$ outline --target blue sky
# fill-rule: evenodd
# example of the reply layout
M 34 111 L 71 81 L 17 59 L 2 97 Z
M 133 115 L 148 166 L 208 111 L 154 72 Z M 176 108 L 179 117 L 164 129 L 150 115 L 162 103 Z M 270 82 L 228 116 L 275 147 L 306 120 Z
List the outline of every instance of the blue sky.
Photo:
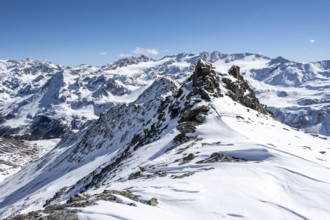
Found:
M 330 0 L 324 0 L 154 0 L 0 0 L 0 59 L 15 59 L 20 60 L 29 57 L 41 60 L 48 60 L 65 65 L 73 66 L 83 63 L 97 65 L 109 63 L 123 56 L 145 54 L 157 59 L 167 55 L 176 54 L 181 52 L 194 53 L 217 50 L 224 53 L 235 53 L 246 52 L 261 53 L 266 56 L 273 57 L 281 56 L 296 61 L 312 61 L 330 59 Z

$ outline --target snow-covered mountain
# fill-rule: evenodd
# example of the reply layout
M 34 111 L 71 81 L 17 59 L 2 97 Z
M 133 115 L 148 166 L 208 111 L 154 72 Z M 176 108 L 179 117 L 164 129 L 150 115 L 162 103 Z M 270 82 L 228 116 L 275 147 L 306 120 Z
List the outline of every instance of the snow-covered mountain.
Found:
M 227 68 L 224 60 L 214 61 L 216 69 L 204 61 L 198 61 L 192 75 L 179 83 L 167 75 L 154 81 L 134 102 L 118 104 L 100 115 L 99 119 L 84 125 L 80 131 L 66 135 L 54 149 L 41 158 L 5 180 L 0 185 L 0 218 L 33 219 L 47 215 L 51 219 L 221 219 L 329 219 L 330 209 L 327 204 L 330 199 L 330 142 L 326 137 L 307 134 L 276 121 L 256 97 L 253 91 L 240 73 L 238 67 L 234 66 L 228 71 L 217 72 L 217 69 Z M 186 55 L 184 59 L 196 59 L 194 55 Z M 189 73 L 191 65 L 181 67 Z M 157 61 L 142 62 L 144 66 Z M 253 76 L 246 73 L 247 77 Z
M 0 183 L 5 178 L 17 172 L 24 166 L 36 160 L 51 150 L 59 141 L 59 139 L 44 140 L 34 141 L 21 141 L 12 139 L 0 138 Z
M 215 66 L 217 71 L 226 72 L 233 65 L 239 65 L 241 73 L 246 79 L 262 103 L 266 104 L 278 119 L 292 126 L 309 132 L 330 135 L 330 113 L 328 101 L 330 69 L 330 61 L 325 61 L 310 63 L 301 63 L 289 61 L 281 57 L 274 59 L 254 54 L 223 54 L 218 52 L 208 53 L 204 52 L 199 54 L 181 54 L 165 57 L 160 60 L 152 60 L 144 56 L 121 59 L 111 64 L 99 67 L 82 65 L 73 68 L 60 66 L 47 61 L 42 62 L 31 59 L 20 61 L 5 60 L 0 61 L 0 136 L 13 137 L 24 139 L 44 139 L 61 137 L 69 131 L 78 129 L 88 121 L 97 119 L 102 112 L 117 104 L 133 102 L 156 78 L 166 76 L 181 82 L 192 74 L 197 60 L 201 59 L 211 63 Z

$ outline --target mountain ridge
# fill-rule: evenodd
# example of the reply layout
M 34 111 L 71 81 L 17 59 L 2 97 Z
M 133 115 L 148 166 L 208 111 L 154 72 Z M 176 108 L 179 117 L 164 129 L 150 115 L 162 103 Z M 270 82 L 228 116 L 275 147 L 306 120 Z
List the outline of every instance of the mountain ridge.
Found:
M 249 219 L 269 216 L 274 219 L 284 215 L 287 219 L 299 216 L 306 218 L 321 217 L 326 218 L 329 210 L 320 205 L 330 198 L 328 193 L 329 171 L 329 156 L 326 152 L 329 147 L 329 140 L 324 139 L 297 131 L 273 119 L 256 99 L 253 106 L 244 101 L 244 97 L 252 100 L 253 92 L 243 80 L 239 72 L 219 73 L 209 64 L 203 61 L 199 61 L 192 75 L 179 85 L 171 79 L 165 78 L 156 80 L 135 103 L 126 103 L 114 106 L 79 132 L 68 135 L 51 151 L 0 184 L 0 217 L 5 218 L 20 214 L 38 216 L 64 216 L 68 214 L 82 218 L 105 218 L 105 216 L 117 216 L 125 219 L 130 213 L 130 204 L 134 204 L 134 211 L 145 218 L 145 213 L 156 212 L 157 215 L 179 219 L 215 219 L 220 216 L 243 216 Z M 261 206 L 257 213 L 251 211 Z M 304 197 L 317 199 L 305 200 Z M 150 203 L 158 207 L 153 208 Z

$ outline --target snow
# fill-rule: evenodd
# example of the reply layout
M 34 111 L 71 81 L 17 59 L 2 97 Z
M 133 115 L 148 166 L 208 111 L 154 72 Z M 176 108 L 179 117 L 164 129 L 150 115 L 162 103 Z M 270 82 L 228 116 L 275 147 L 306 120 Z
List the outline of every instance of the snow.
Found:
M 23 141 L 27 144 L 31 146 L 37 146 L 41 151 L 40 157 L 44 155 L 55 147 L 60 141 L 59 137 L 54 139 L 37 140 L 31 141 Z
M 131 192 L 146 197 L 156 197 L 159 202 L 156 209 L 160 210 L 168 214 L 176 214 L 175 219 L 185 218 L 190 219 L 233 219 L 237 218 L 254 219 L 327 219 L 330 215 L 330 210 L 326 204 L 330 198 L 329 188 L 330 178 L 329 171 L 330 165 L 329 154 L 320 154 L 319 151 L 326 151 L 330 149 L 329 141 L 297 131 L 270 118 L 252 110 L 248 112 L 246 108 L 240 106 L 225 98 L 225 100 L 216 100 L 212 104 L 217 113 L 209 115 L 206 122 L 198 128 L 196 133 L 202 140 L 189 149 L 187 153 L 201 152 L 200 156 L 209 155 L 214 151 L 248 160 L 249 162 L 208 164 L 203 166 L 215 168 L 204 172 L 197 172 L 193 175 L 182 179 L 173 179 L 166 177 L 147 180 L 134 180 L 126 182 L 113 182 L 111 187 L 120 189 L 129 188 Z M 113 216 L 119 219 L 141 219 L 155 219 L 151 211 L 126 205 L 101 202 L 80 210 L 79 215 L 80 219 L 101 219 L 107 216 Z M 150 156 L 154 164 L 169 164 L 165 167 L 156 170 L 175 174 L 195 170 L 197 165 L 178 166 L 170 163 L 177 157 L 171 153 L 157 154 L 157 160 Z M 145 147 L 134 155 L 139 161 L 143 161 L 139 156 L 147 157 L 151 148 Z M 166 146 L 169 142 L 161 140 L 154 144 L 160 146 Z M 133 162 L 130 167 L 137 167 Z M 245 117 L 239 119 L 235 116 Z M 130 170 L 128 166 L 125 170 Z
M 185 220 L 189 219 L 174 213 L 166 212 L 156 207 L 151 207 L 147 205 L 141 204 L 131 201 L 134 205 L 117 204 L 115 203 L 104 201 L 100 201 L 91 206 L 86 208 L 81 211 L 78 215 L 80 220 L 106 220 L 111 219 L 115 220 L 130 219 L 138 220 L 153 219 L 166 220 L 170 219 Z
M 158 205 L 154 207 L 117 195 L 117 203 L 100 200 L 87 207 L 77 208 L 79 219 L 199 219 L 330 219 L 330 209 L 328 203 L 330 199 L 330 142 L 327 137 L 320 135 L 311 135 L 290 127 L 266 115 L 245 107 L 226 96 L 199 103 L 211 107 L 204 123 L 198 126 L 194 133 L 188 134 L 191 138 L 187 142 L 177 143 L 172 140 L 180 133 L 176 128 L 179 119 L 166 115 L 162 121 L 158 120 L 161 100 L 165 100 L 165 95 L 170 96 L 171 92 L 162 90 L 161 86 L 149 75 L 143 75 L 148 70 L 173 58 L 168 58 L 158 61 L 151 61 L 110 69 L 105 72 L 120 81 L 120 85 L 126 85 L 126 79 L 132 95 L 108 96 L 115 99 L 122 97 L 123 102 L 139 97 L 135 103 L 115 107 L 101 116 L 100 120 L 91 127 L 72 135 L 38 160 L 2 182 L 0 186 L 0 216 L 4 218 L 15 212 L 26 212 L 42 209 L 45 201 L 65 187 L 70 190 L 57 198 L 56 203 L 65 203 L 69 197 L 83 189 L 104 168 L 110 165 L 128 147 L 131 154 L 122 160 L 116 169 L 111 169 L 98 184 L 86 188 L 85 194 L 94 195 L 108 189 L 127 190 L 143 200 L 157 198 Z M 292 86 L 292 80 L 285 81 L 284 85 L 276 85 L 288 76 L 273 81 L 273 76 L 261 80 L 261 75 L 256 74 L 254 68 L 269 68 L 270 58 L 253 55 L 245 55 L 238 62 L 235 56 L 228 56 L 214 63 L 216 70 L 226 72 L 233 64 L 240 65 L 245 77 L 256 90 L 262 92 L 257 95 L 274 106 L 285 108 L 297 106 L 297 97 L 307 98 L 312 96 L 304 85 L 317 86 L 317 82 L 309 81 L 301 87 Z M 153 135 L 140 146 L 133 150 L 136 145 L 130 145 L 133 135 L 146 133 L 156 122 L 161 122 L 161 133 Z M 243 159 L 238 162 L 197 163 L 208 158 L 214 153 Z M 195 56 L 188 56 L 171 64 L 188 72 L 186 63 Z M 147 168 L 141 178 L 133 179 L 127 178 L 133 173 L 139 171 L 139 167 Z M 189 84 L 182 88 L 184 99 L 192 89 Z M 191 154 L 195 155 L 192 160 L 184 162 L 183 158 Z M 56 110 L 71 114 L 70 109 L 60 108 Z M 285 98 L 277 95 L 281 90 L 288 94 Z M 80 94 L 83 98 L 91 95 L 87 91 Z M 152 88 L 140 96 L 144 87 Z M 164 93 L 162 97 L 153 97 L 157 92 Z M 314 90 L 313 96 L 318 97 L 318 91 Z M 90 106 L 84 106 L 87 115 Z M 294 83 L 302 81 L 301 75 L 297 74 L 299 80 Z M 227 91 L 221 84 L 222 94 Z M 124 80 L 120 80 L 120 76 L 129 76 Z M 260 80 L 251 80 L 258 75 Z M 167 173 L 162 178 L 158 173 Z M 183 108 L 183 99 L 179 105 Z M 276 72 L 276 76 L 284 72 Z
M 64 121 L 69 128 L 74 124 L 72 129 L 76 129 L 89 120 L 96 120 L 101 112 L 114 105 L 133 102 L 157 78 L 161 76 L 172 77 L 181 83 L 193 73 L 193 68 L 197 60 L 201 58 L 208 62 L 212 62 L 217 71 L 224 73 L 233 65 L 240 66 L 241 73 L 256 93 L 261 102 L 269 106 L 278 119 L 295 127 L 302 128 L 306 131 L 329 135 L 330 130 L 326 125 L 321 123 L 329 113 L 324 113 L 324 109 L 327 109 L 327 102 L 329 90 L 329 66 L 327 61 L 308 63 L 302 63 L 292 62 L 280 57 L 273 59 L 256 54 L 223 54 L 219 52 L 197 54 L 180 54 L 163 58 L 159 60 L 152 60 L 145 57 L 123 59 L 111 64 L 100 67 L 88 65 L 81 65 L 73 68 L 60 66 L 47 61 L 42 62 L 31 59 L 15 62 L 2 60 L 0 69 L 1 87 L 4 92 L 0 96 L 0 113 L 5 116 L 10 115 L 2 125 L 14 128 L 20 128 L 19 134 L 23 135 L 29 132 L 29 127 L 37 120 L 37 116 L 44 115 L 54 120 Z M 54 75 L 63 72 L 63 82 L 60 86 L 51 81 Z M 299 99 L 316 99 L 315 103 L 307 105 L 298 104 Z M 109 79 L 114 79 L 114 86 L 120 86 L 119 90 L 106 86 Z M 309 114 L 312 120 L 306 121 L 299 119 Z M 279 92 L 287 92 L 288 96 L 278 96 Z
M 267 67 L 267 63 L 269 62 L 269 59 L 265 58 L 257 58 L 256 55 L 247 55 L 249 56 L 245 56 L 243 59 L 237 60 L 230 60 L 230 57 L 224 60 L 219 60 L 211 64 L 216 68 L 217 71 L 225 73 L 234 65 L 236 65 L 240 67 L 240 71 L 243 72 L 253 69 L 259 69 Z

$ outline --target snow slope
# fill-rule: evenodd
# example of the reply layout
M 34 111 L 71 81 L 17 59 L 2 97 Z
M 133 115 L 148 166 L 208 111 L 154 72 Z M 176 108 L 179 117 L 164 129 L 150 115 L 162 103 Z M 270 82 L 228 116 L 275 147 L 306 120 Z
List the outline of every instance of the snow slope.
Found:
M 244 80 L 239 76 L 216 73 L 206 62 L 200 62 L 197 66 L 194 74 L 179 86 L 173 79 L 163 78 L 157 80 L 133 103 L 119 105 L 102 114 L 99 119 L 77 133 L 67 136 L 49 153 L 4 181 L 0 186 L 0 217 L 4 218 L 20 213 L 28 213 L 34 210 L 42 210 L 33 214 L 42 215 L 69 214 L 85 219 L 189 219 L 329 219 L 330 209 L 327 204 L 330 199 L 330 173 L 329 140 L 323 136 L 306 134 L 273 119 L 255 99 L 252 91 L 245 87 Z M 235 88 L 242 90 L 244 95 L 238 101 L 233 101 Z M 247 99 L 251 99 L 255 105 L 250 108 L 242 104 Z M 74 203 L 80 199 L 83 203 Z M 93 196 L 100 199 L 92 200 Z

